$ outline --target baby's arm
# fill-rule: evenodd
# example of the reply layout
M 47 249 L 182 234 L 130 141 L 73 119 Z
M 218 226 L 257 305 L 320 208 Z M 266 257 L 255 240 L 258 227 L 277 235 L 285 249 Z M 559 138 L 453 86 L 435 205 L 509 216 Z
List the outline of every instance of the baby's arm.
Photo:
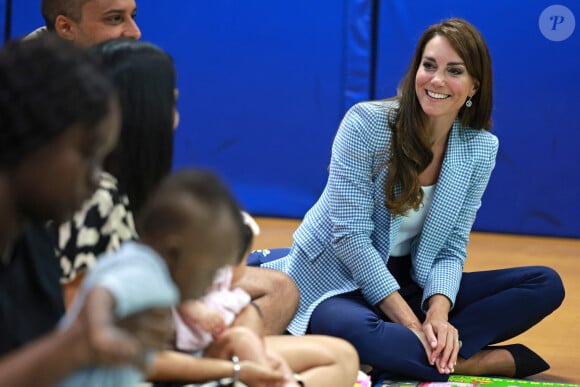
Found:
M 115 301 L 114 297 L 110 291 L 105 288 L 97 286 L 90 291 L 87 296 L 81 317 L 85 319 L 88 327 L 88 336 L 91 346 L 99 357 L 98 363 L 103 364 L 117 364 L 136 357 L 140 350 L 140 346 L 137 340 L 125 331 L 115 326 L 115 319 L 114 315 Z
M 211 308 L 204 304 L 204 302 L 200 300 L 189 300 L 181 303 L 177 308 L 177 310 L 182 319 L 190 328 L 197 325 L 207 332 L 211 333 L 214 337 L 222 333 L 226 327 L 224 319 L 220 312 Z

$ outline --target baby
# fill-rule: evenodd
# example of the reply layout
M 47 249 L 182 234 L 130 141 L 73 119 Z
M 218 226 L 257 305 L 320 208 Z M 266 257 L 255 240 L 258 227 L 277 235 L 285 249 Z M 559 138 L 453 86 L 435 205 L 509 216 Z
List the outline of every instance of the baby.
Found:
M 209 286 L 217 268 L 231 263 L 231 257 L 236 256 L 245 244 L 239 231 L 245 225 L 234 199 L 222 183 L 212 173 L 189 170 L 174 174 L 165 179 L 146 202 L 137 221 L 137 229 L 141 238 L 140 242 L 125 242 L 117 252 L 107 254 L 89 271 L 70 310 L 61 322 L 61 328 L 65 329 L 77 318 L 86 318 L 90 327 L 90 339 L 112 359 L 118 356 L 136 355 L 133 367 L 116 368 L 92 367 L 83 369 L 62 382 L 60 386 L 125 386 L 134 385 L 143 379 L 143 372 L 151 361 L 155 351 L 162 348 L 146 342 L 138 342 L 116 322 L 142 310 L 154 308 L 155 312 L 167 314 L 167 324 L 158 328 L 166 331 L 168 343 L 172 333 L 171 308 L 181 300 L 199 298 Z M 85 304 L 86 315 L 79 315 Z
M 218 270 L 211 287 L 202 299 L 185 301 L 174 309 L 174 315 L 176 326 L 176 339 L 175 344 L 178 350 L 199 356 L 211 358 L 248 360 L 282 373 L 285 379 L 278 386 L 283 387 L 294 387 L 307 385 L 328 386 L 338 387 L 342 386 L 353 387 L 359 359 L 350 345 L 333 338 L 306 335 L 302 337 L 280 336 L 263 336 L 248 327 L 236 324 L 236 317 L 247 308 L 255 307 L 257 312 L 261 315 L 260 309 L 252 303 L 249 295 L 241 289 L 231 287 L 245 274 L 246 258 L 252 244 L 253 236 L 259 234 L 259 228 L 247 214 L 243 228 L 240 232 L 243 242 L 239 251 L 230 264 Z M 363 374 L 359 379 L 359 386 L 368 387 L 370 383 L 367 376 Z

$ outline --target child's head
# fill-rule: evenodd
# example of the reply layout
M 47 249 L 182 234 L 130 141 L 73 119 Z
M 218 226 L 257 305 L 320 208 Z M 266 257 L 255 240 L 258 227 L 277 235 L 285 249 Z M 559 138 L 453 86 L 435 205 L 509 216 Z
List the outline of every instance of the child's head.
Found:
M 248 242 L 245 233 L 246 227 L 237 203 L 225 185 L 212 173 L 198 170 L 186 170 L 174 174 L 166 178 L 145 204 L 137 219 L 137 229 L 143 242 L 151 246 L 166 260 L 173 278 L 181 293 L 182 300 L 200 297 L 212 282 L 215 270 L 220 267 L 238 262 L 246 253 Z
M 122 127 L 118 144 L 114 151 L 107 157 L 104 168 L 118 179 L 120 191 L 128 195 L 131 208 L 134 213 L 138 213 L 148 195 L 171 170 L 173 158 L 174 129 L 176 122 L 176 74 L 172 58 L 158 46 L 147 42 L 127 39 L 119 39 L 103 42 L 91 48 L 100 57 L 105 72 L 110 77 L 117 89 L 122 111 Z
M 50 34 L 34 39 L 9 43 L 0 50 L 0 176 L 7 183 L 10 193 L 11 206 L 20 218 L 36 221 L 54 220 L 58 222 L 68 219 L 92 193 L 104 157 L 116 141 L 120 120 L 116 96 L 112 84 L 102 73 L 92 57 L 83 50 Z

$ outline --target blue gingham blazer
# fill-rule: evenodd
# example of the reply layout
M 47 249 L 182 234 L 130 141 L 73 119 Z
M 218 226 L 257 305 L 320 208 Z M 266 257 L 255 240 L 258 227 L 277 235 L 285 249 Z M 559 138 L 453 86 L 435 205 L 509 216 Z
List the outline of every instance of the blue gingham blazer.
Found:
M 308 212 L 294 235 L 294 243 L 288 256 L 262 265 L 286 272 L 294 279 L 300 291 L 300 303 L 298 311 L 289 327 L 291 334 L 302 334 L 306 331 L 312 311 L 322 301 L 332 296 L 360 289 L 368 302 L 373 306 L 400 287 L 387 268 L 390 249 L 398 233 L 403 216 L 392 216 L 385 207 L 384 183 L 386 178 L 392 133 L 387 122 L 396 116 L 397 101 L 374 101 L 360 103 L 352 107 L 344 117 L 334 140 L 327 184 L 319 200 Z M 460 283 L 470 231 L 494 166 L 498 147 L 498 139 L 488 132 L 465 127 L 456 119 L 450 133 L 446 152 L 432 202 L 421 233 L 412 241 L 411 250 L 412 268 L 411 277 L 423 290 L 423 309 L 426 299 L 435 294 L 444 294 L 454 303 Z

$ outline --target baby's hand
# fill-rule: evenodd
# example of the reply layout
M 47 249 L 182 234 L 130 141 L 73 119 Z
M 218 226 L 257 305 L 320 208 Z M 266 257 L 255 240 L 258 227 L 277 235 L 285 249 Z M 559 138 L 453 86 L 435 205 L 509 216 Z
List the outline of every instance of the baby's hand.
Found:
M 129 363 L 138 355 L 141 350 L 141 346 L 138 340 L 126 330 L 121 329 L 115 325 L 114 320 L 113 311 L 114 299 L 112 295 L 107 289 L 100 287 L 95 287 L 88 294 L 84 305 L 80 313 L 78 320 L 84 326 L 85 338 L 83 341 L 90 357 L 90 362 L 103 365 L 115 366 Z
M 204 331 L 209 332 L 215 337 L 222 333 L 226 327 L 222 314 L 217 311 L 206 306 L 203 302 L 197 300 L 185 301 L 178 307 L 178 311 L 185 324 L 189 326 L 190 328 L 194 326 L 200 326 Z
M 129 334 L 125 331 L 114 326 L 102 326 L 100 327 L 93 327 L 89 331 L 89 345 L 93 353 L 98 364 L 115 366 L 130 363 L 138 356 L 141 350 L 141 346 L 136 338 Z
M 117 321 L 116 326 L 131 334 L 144 348 L 158 350 L 165 348 L 171 340 L 174 334 L 172 314 L 170 308 L 162 307 L 153 307 L 136 313 Z

